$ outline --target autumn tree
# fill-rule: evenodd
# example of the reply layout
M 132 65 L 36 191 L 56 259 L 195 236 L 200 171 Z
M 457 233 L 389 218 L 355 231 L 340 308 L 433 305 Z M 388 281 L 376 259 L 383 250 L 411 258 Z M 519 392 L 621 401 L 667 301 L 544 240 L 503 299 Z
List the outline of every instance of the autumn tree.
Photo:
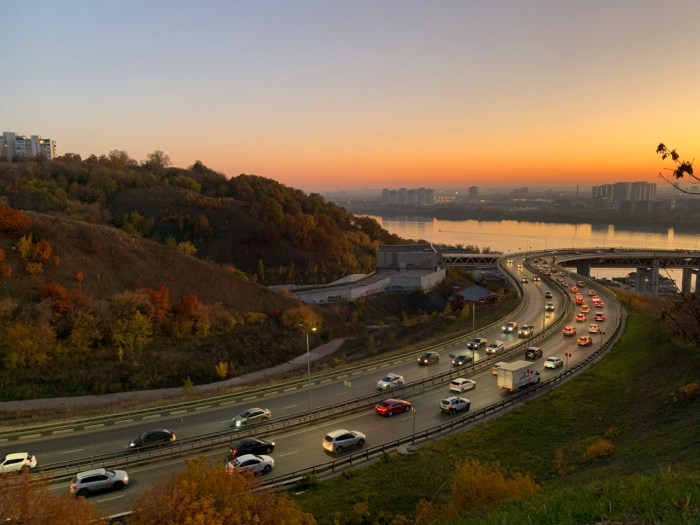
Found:
M 114 323 L 112 329 L 112 340 L 117 349 L 121 361 L 125 349 L 129 352 L 129 357 L 136 366 L 140 360 L 143 348 L 151 341 L 153 332 L 151 323 L 147 317 L 143 315 L 140 311 L 136 311 L 130 319 L 126 320 L 119 320 Z
M 164 329 L 168 322 L 171 308 L 171 305 L 169 297 L 169 289 L 163 285 L 160 285 L 157 290 L 144 288 L 137 291 L 147 296 L 149 303 L 149 307 L 148 316 L 159 330 Z
M 56 333 L 51 326 L 45 323 L 36 323 L 18 322 L 7 327 L 0 335 L 0 358 L 7 369 L 20 368 L 28 366 L 39 366 L 48 361 L 56 346 Z
M 182 298 L 177 308 L 177 313 L 171 324 L 171 332 L 173 336 L 179 339 L 192 334 L 202 337 L 207 335 L 211 326 L 207 307 L 199 301 L 196 295 L 192 294 Z
M 183 254 L 187 255 L 192 256 L 197 253 L 197 249 L 190 241 L 185 241 L 177 244 L 176 251 Z
M 20 237 L 26 233 L 31 225 L 31 219 L 25 215 L 22 211 L 14 209 L 8 206 L 0 206 L 0 231 L 12 237 Z
M 87 503 L 84 498 L 76 498 L 71 494 L 65 491 L 60 497 L 49 493 L 48 488 L 50 477 L 46 474 L 32 474 L 26 472 L 19 474 L 0 474 L 0 521 L 15 524 L 48 525 L 91 525 L 101 521 L 101 515 L 96 511 L 91 503 Z
M 178 524 L 237 525 L 261 524 L 300 525 L 316 525 L 313 516 L 302 511 L 299 505 L 289 499 L 284 492 L 261 490 L 257 487 L 252 473 L 235 471 L 231 472 L 222 465 L 201 457 L 187 462 L 185 472 L 169 475 L 154 483 L 154 487 L 134 500 L 133 508 L 134 512 L 129 525 Z
M 323 323 L 321 317 L 312 310 L 309 306 L 304 305 L 298 308 L 287 310 L 281 315 L 281 321 L 283 325 L 292 330 L 302 333 L 303 329 L 298 325 L 302 325 L 309 329 L 315 328 L 319 329 Z
M 46 300 L 51 301 L 53 310 L 58 313 L 74 312 L 75 306 L 71 299 L 67 290 L 61 285 L 57 283 L 48 283 L 45 287 L 40 300 Z
M 42 263 L 48 260 L 52 252 L 52 248 L 49 242 L 42 238 L 34 247 L 34 257 L 36 262 Z

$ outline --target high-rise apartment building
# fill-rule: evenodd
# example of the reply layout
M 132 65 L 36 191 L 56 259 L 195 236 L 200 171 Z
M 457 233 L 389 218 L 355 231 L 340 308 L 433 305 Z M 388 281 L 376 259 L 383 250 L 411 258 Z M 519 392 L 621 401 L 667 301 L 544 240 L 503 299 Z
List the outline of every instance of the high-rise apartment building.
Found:
M 478 197 L 478 187 L 474 186 L 468 188 L 468 195 L 469 199 L 477 199 Z
M 406 204 L 409 205 L 416 205 L 418 204 L 417 199 L 417 191 L 414 189 L 412 189 L 407 191 L 407 199 Z
M 527 187 L 521 187 L 523 188 L 518 188 L 513 190 L 512 194 L 514 198 L 526 198 L 529 192 L 529 188 Z
M 38 135 L 34 135 L 27 137 L 14 132 L 4 132 L 0 137 L 0 154 L 11 161 L 16 156 L 24 157 L 29 156 L 43 156 L 50 160 L 56 157 L 56 144 L 55 140 L 45 139 Z
M 400 204 L 399 203 L 398 194 L 398 190 L 391 190 L 389 193 L 390 196 L 389 200 L 389 204 L 394 205 Z
M 390 190 L 388 189 L 383 189 L 382 192 L 382 205 L 386 205 L 390 204 Z
M 597 204 L 607 203 L 612 201 L 613 193 L 613 184 L 605 184 L 598 186 L 593 186 L 592 191 L 592 198 Z
M 641 181 L 643 182 L 637 182 L 631 183 L 630 190 L 630 195 L 629 200 L 634 201 L 652 201 L 656 200 L 656 183 L 650 183 Z
M 426 203 L 426 199 L 425 190 L 427 190 L 423 187 L 419 187 L 417 191 L 417 203 L 419 206 L 427 204 Z
M 612 202 L 618 202 L 630 200 L 630 190 L 631 184 L 628 182 L 619 182 L 614 184 L 613 185 Z
M 429 188 L 425 190 L 425 205 L 432 205 L 434 202 L 434 190 Z
M 407 188 L 400 188 L 399 191 L 398 200 L 400 205 L 406 205 L 407 192 Z

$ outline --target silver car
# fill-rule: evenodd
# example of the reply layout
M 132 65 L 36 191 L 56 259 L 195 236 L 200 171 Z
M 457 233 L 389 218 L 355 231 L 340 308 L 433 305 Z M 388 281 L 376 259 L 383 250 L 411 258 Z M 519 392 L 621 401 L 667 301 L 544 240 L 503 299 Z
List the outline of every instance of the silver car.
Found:
M 78 496 L 86 497 L 90 494 L 107 490 L 120 490 L 128 484 L 129 478 L 126 472 L 121 470 L 110 471 L 100 468 L 79 473 L 71 482 L 70 492 Z
M 393 373 L 389 373 L 382 379 L 377 383 L 377 388 L 381 390 L 386 390 L 386 389 L 400 386 L 404 384 L 404 377 Z
M 268 421 L 272 416 L 270 410 L 258 408 L 251 408 L 238 415 L 233 418 L 234 425 L 237 427 L 242 427 L 248 425 Z
M 322 442 L 323 448 L 331 452 L 341 453 L 344 450 L 353 446 L 358 446 L 360 447 L 364 445 L 366 437 L 363 433 L 355 431 L 337 430 L 327 434 Z

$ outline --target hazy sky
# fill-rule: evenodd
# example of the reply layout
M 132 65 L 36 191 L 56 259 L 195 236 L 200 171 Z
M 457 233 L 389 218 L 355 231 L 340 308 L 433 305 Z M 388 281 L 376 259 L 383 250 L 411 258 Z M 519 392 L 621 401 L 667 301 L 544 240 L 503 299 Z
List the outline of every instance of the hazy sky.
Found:
M 394 186 L 448 186 L 512 184 L 587 184 L 616 180 L 653 180 L 663 165 L 653 151 L 659 140 L 678 148 L 687 158 L 700 157 L 700 1 L 591 0 L 331 1 L 53 1 L 20 2 L 0 0 L 0 34 L 4 43 L 0 73 L 0 129 L 57 139 L 59 153 L 99 154 L 122 148 L 138 160 L 157 148 L 166 151 L 176 165 L 186 166 L 198 159 L 224 174 L 254 173 L 309 190 Z

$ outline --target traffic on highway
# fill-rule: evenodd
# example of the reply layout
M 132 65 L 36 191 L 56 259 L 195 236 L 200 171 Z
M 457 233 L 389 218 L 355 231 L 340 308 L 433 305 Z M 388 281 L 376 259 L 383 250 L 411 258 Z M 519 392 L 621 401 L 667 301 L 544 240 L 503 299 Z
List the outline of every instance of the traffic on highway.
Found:
M 230 429 L 231 436 L 227 444 L 206 452 L 207 457 L 222 461 L 231 469 L 248 469 L 266 476 L 290 473 L 328 461 L 332 457 L 394 440 L 439 424 L 459 415 L 497 402 L 512 392 L 553 376 L 591 355 L 613 332 L 612 327 L 619 316 L 619 305 L 610 299 L 605 303 L 592 282 L 573 278 L 568 271 L 557 268 L 551 254 L 514 255 L 504 265 L 505 269 L 524 289 L 523 306 L 518 315 L 456 347 L 419 355 L 415 360 L 395 365 L 386 365 L 311 388 L 311 408 L 308 393 L 302 390 L 247 401 L 233 401 L 218 407 L 158 419 L 151 423 L 146 419 L 115 424 L 84 432 L 0 442 L 0 472 L 26 467 L 39 472 L 44 465 L 120 451 L 140 450 L 173 444 L 190 437 Z M 116 512 L 128 510 L 130 502 L 140 490 L 149 489 L 151 481 L 171 472 L 184 469 L 183 457 L 174 460 L 123 469 L 95 469 L 78 473 L 72 480 L 52 485 L 51 492 L 58 494 L 68 491 L 89 497 L 102 510 Z M 300 427 L 241 439 L 236 432 L 288 415 L 379 391 L 385 394 L 384 400 L 373 408 Z M 506 357 L 489 369 L 471 374 L 471 365 L 506 352 L 509 347 L 528 340 L 556 321 L 569 301 L 573 305 L 561 333 L 528 348 L 516 357 Z M 438 386 L 404 394 L 399 390 L 412 382 L 462 367 L 465 373 Z M 544 275 L 552 269 L 553 280 Z

